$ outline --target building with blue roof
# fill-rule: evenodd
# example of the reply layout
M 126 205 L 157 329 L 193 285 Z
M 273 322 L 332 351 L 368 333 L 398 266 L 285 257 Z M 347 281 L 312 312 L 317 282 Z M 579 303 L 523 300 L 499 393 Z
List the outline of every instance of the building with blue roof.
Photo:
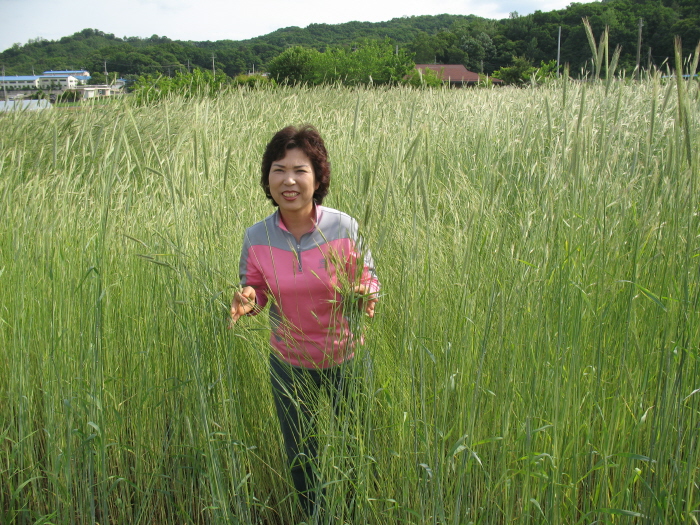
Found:
M 88 71 L 81 70 L 75 71 L 46 71 L 41 75 L 30 75 L 0 76 L 0 87 L 9 90 L 22 90 L 39 89 L 60 90 L 73 89 L 80 85 L 84 85 L 91 78 Z
M 0 86 L 6 89 L 14 90 L 18 90 L 38 88 L 38 81 L 40 77 L 36 76 L 0 76 Z
M 73 76 L 78 80 L 80 84 L 85 84 L 91 77 L 88 71 L 84 70 L 66 70 L 56 71 L 51 70 L 43 72 L 42 76 L 62 77 Z

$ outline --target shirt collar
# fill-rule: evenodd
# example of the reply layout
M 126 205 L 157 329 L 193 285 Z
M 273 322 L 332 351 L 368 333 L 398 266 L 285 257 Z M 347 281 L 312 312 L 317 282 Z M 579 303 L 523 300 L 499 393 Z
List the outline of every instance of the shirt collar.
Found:
M 307 233 L 314 231 L 321 219 L 323 211 L 321 206 L 314 202 L 314 216 L 312 219 L 313 225 Z M 280 228 L 284 231 L 288 231 L 282 219 L 281 212 L 280 214 L 279 209 L 276 210 L 277 218 L 277 223 Z

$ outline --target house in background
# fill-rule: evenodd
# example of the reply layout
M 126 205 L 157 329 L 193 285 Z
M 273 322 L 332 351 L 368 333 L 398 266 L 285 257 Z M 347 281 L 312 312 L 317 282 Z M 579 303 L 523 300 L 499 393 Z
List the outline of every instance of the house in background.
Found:
M 76 89 L 83 93 L 83 99 L 88 99 L 100 97 L 111 96 L 115 94 L 120 92 L 120 90 L 114 86 L 106 85 L 94 85 L 90 86 L 81 86 Z
M 35 76 L 23 76 L 0 76 L 0 87 L 10 90 L 17 90 L 36 89 L 39 87 L 38 83 L 39 77 Z
M 76 85 L 85 85 L 90 80 L 91 76 L 88 71 L 84 70 L 65 70 L 57 71 L 49 70 L 42 73 L 41 77 L 53 77 L 66 78 L 70 76 L 75 78 L 77 83 Z
M 46 90 L 57 90 L 64 91 L 70 89 L 74 89 L 79 85 L 79 81 L 71 75 L 61 76 L 45 76 L 41 75 L 38 79 L 39 88 Z
M 91 77 L 88 71 L 82 70 L 76 71 L 45 71 L 42 75 L 22 76 L 0 76 L 0 86 L 11 91 L 21 91 L 38 89 L 64 91 L 68 89 L 75 89 L 77 86 L 86 84 Z
M 468 70 L 462 64 L 416 64 L 415 68 L 423 72 L 429 69 L 436 73 L 439 79 L 446 82 L 449 82 L 450 86 L 459 87 L 479 84 L 480 80 L 479 74 Z M 491 78 L 490 80 L 495 84 L 501 84 L 502 80 Z

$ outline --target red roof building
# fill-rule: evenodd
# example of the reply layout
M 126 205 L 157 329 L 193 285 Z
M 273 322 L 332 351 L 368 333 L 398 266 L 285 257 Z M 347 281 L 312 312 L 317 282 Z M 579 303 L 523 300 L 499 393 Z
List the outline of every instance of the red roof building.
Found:
M 455 64 L 416 64 L 416 69 L 423 72 L 427 69 L 433 70 L 442 81 L 449 81 L 450 85 L 456 86 L 477 84 L 480 81 L 479 74 L 468 70 L 461 64 L 453 65 Z M 491 79 L 493 83 L 501 83 L 501 79 Z

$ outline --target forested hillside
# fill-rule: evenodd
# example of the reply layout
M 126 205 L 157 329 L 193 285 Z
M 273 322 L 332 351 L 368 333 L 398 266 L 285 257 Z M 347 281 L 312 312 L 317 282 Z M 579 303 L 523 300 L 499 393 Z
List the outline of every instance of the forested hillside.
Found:
M 561 62 L 570 64 L 574 76 L 586 65 L 590 51 L 582 23 L 583 18 L 588 17 L 595 33 L 600 34 L 606 26 L 610 27 L 610 47 L 622 46 L 620 66 L 629 70 L 635 66 L 639 20 L 643 19 L 642 34 L 642 66 L 660 65 L 673 55 L 673 38 L 676 34 L 683 39 L 684 53 L 690 53 L 700 39 L 700 11 L 697 0 L 610 0 L 602 2 L 573 3 L 565 9 L 522 16 L 515 13 L 503 20 L 491 20 L 474 16 L 448 15 L 403 17 L 380 23 L 352 22 L 334 25 L 312 24 L 305 28 L 289 27 L 253 39 L 241 41 L 226 40 L 211 42 L 174 41 L 164 36 L 120 38 L 95 29 L 87 29 L 56 41 L 37 40 L 15 45 L 0 54 L 0 64 L 5 66 L 6 74 L 25 74 L 51 69 L 86 69 L 95 73 L 107 70 L 120 76 L 167 75 L 193 68 L 216 69 L 232 76 L 254 70 L 264 70 L 268 63 L 290 46 L 299 45 L 323 51 L 333 47 L 347 47 L 364 40 L 389 39 L 413 56 L 416 63 L 461 63 L 471 70 L 490 74 L 501 67 L 511 65 L 515 57 L 523 57 L 535 64 L 556 58 L 558 31 L 562 27 Z

